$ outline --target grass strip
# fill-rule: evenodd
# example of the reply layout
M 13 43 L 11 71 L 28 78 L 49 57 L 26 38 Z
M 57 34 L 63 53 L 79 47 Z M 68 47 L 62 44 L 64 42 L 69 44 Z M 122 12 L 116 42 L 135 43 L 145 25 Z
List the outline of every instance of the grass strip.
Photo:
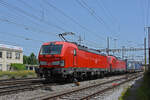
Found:
M 35 77 L 36 77 L 36 73 L 33 71 L 24 70 L 20 71 L 4 71 L 0 72 L 0 79 L 6 78 L 11 79 L 12 79 L 15 78 L 13 79 L 22 78 Z

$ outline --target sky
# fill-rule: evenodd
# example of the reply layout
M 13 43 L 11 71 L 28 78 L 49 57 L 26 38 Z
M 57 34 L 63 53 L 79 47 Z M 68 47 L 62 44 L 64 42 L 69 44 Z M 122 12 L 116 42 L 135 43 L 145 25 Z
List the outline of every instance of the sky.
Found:
M 122 48 L 123 45 L 127 48 L 134 47 L 143 47 L 144 37 L 148 35 L 144 32 L 144 27 L 147 27 L 149 24 L 149 4 L 148 0 L 0 0 L 0 43 L 5 44 L 15 45 L 23 47 L 23 54 L 28 55 L 33 51 L 37 56 L 41 46 L 43 42 L 56 41 L 62 41 L 58 36 L 58 34 L 66 32 L 71 32 L 75 33 L 75 36 L 66 36 L 67 39 L 71 41 L 78 41 L 80 35 L 82 40 L 81 43 L 91 48 L 102 49 L 107 47 L 107 37 L 111 38 L 110 39 L 110 48 Z M 143 52 L 140 52 L 139 55 L 143 55 Z

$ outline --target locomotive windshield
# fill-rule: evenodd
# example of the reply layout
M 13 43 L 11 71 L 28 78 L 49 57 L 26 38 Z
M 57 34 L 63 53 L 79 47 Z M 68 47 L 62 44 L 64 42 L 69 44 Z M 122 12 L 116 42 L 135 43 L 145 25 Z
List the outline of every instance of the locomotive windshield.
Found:
M 61 53 L 62 45 L 43 45 L 41 48 L 40 54 L 44 55 L 47 54 L 60 54 Z

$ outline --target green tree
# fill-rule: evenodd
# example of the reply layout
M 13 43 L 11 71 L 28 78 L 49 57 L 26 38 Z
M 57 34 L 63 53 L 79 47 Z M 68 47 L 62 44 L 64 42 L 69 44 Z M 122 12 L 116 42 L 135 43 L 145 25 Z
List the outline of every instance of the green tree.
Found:
M 35 54 L 33 53 L 31 53 L 29 57 L 29 61 L 31 62 L 28 62 L 32 65 L 33 65 L 37 64 L 37 60 Z
M 28 64 L 28 56 L 24 55 L 23 56 L 23 64 Z
M 30 56 L 28 56 L 24 55 L 23 58 L 23 63 L 25 64 L 29 64 L 34 65 L 38 64 L 38 61 L 34 53 L 31 53 Z

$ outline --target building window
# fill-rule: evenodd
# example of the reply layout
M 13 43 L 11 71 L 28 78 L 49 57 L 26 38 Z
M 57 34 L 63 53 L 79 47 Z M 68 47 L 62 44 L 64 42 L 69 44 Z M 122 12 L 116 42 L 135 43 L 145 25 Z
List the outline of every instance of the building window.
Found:
M 2 64 L 0 64 L 0 71 L 2 71 Z
M 7 58 L 11 58 L 10 59 L 12 58 L 12 53 L 11 52 L 7 52 Z
M 0 58 L 2 58 L 2 52 L 0 52 Z
M 7 64 L 7 71 L 9 71 L 11 67 L 9 66 L 11 65 Z
M 16 59 L 20 59 L 20 54 L 21 53 L 17 52 L 15 54 L 16 58 L 15 56 Z

